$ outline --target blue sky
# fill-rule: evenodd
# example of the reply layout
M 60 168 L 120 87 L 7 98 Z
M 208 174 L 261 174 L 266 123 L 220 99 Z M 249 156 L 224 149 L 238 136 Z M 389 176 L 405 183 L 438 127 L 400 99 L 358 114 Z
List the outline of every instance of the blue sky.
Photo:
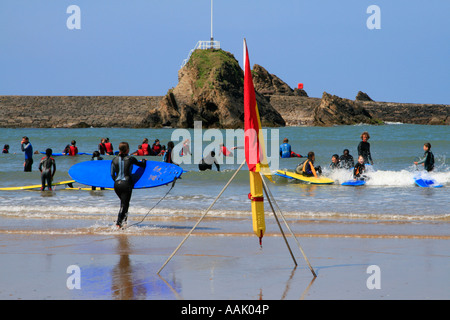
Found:
M 221 42 L 222 49 L 233 53 L 242 65 L 242 39 L 247 38 L 251 64 L 259 64 L 295 88 L 300 81 L 310 96 L 321 97 L 324 91 L 352 100 L 360 89 L 377 101 L 450 104 L 450 0 L 340 0 L 214 0 L 214 38 Z M 198 41 L 210 39 L 210 0 L 1 0 L 0 5 L 0 95 L 163 95 L 178 83 L 177 73 L 183 60 Z M 81 10 L 81 30 L 69 30 L 65 23 L 70 16 L 66 11 L 70 5 L 78 5 Z M 369 30 L 365 23 L 371 15 L 365 12 L 370 5 L 378 5 L 381 11 L 381 29 Z

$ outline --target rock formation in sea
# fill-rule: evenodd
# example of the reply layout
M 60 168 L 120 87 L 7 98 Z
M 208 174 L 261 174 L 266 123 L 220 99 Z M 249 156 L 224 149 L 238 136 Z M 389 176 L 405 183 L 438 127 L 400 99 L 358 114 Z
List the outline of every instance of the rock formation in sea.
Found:
M 159 108 L 151 111 L 148 117 L 148 125 L 152 127 L 159 126 L 166 126 L 182 128 L 193 127 L 195 121 L 201 121 L 204 128 L 243 128 L 244 124 L 243 91 L 243 82 L 244 74 L 238 62 L 231 53 L 222 50 L 208 49 L 206 50 L 197 50 L 193 52 L 188 62 L 178 73 L 178 83 L 176 87 L 168 91 L 161 101 Z M 268 99 L 262 95 L 256 90 L 256 96 L 262 125 L 270 127 L 285 125 L 285 121 L 277 110 L 273 108 Z

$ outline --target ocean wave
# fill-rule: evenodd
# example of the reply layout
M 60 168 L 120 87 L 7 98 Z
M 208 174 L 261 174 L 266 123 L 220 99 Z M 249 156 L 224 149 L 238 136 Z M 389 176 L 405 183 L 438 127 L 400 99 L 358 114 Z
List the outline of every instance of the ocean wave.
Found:
M 434 214 L 416 214 L 394 213 L 365 213 L 317 211 L 288 211 L 282 211 L 283 216 L 291 220 L 298 220 L 348 222 L 386 222 L 390 221 L 405 222 L 412 222 L 416 221 L 429 222 L 450 222 L 450 213 Z M 40 206 L 33 207 L 33 206 L 26 207 L 22 206 L 13 207 L 9 206 L 0 206 L 0 217 L 22 219 L 57 219 L 110 221 L 117 216 L 117 208 L 67 207 L 60 206 L 51 208 Z M 148 219 L 165 220 L 175 220 L 195 219 L 200 218 L 204 211 L 197 209 L 165 208 L 155 208 L 152 210 L 142 207 L 135 207 L 130 210 L 129 216 L 136 220 L 144 218 Z M 251 210 L 235 210 L 213 209 L 208 212 L 208 217 L 217 217 L 227 219 L 239 219 L 246 218 L 251 219 Z M 266 210 L 266 217 L 274 216 L 272 212 Z

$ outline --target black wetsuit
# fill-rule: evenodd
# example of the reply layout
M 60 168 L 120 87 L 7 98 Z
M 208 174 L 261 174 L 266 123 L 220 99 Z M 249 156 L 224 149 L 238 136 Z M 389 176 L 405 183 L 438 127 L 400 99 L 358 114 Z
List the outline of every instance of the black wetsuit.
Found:
M 44 190 L 47 183 L 48 190 L 52 190 L 52 179 L 54 174 L 56 170 L 56 166 L 55 161 L 52 157 L 48 157 L 46 156 L 41 159 L 39 166 L 39 170 L 41 171 L 41 184 L 42 182 L 41 190 Z
M 423 160 L 418 162 L 419 164 L 423 163 L 424 165 L 424 169 L 429 172 L 433 170 L 434 168 L 434 156 L 432 152 L 430 151 L 426 151 L 424 155 L 424 159 Z
M 353 167 L 354 167 L 354 160 L 353 158 L 350 154 L 346 156 L 345 155 L 341 155 L 340 158 L 340 167 L 342 168 L 349 169 Z
M 217 161 L 217 160 L 214 156 L 210 155 L 209 155 L 202 159 L 198 166 L 200 171 L 211 170 L 212 170 L 212 164 L 214 163 L 216 167 L 217 171 L 220 171 L 220 166 Z
M 370 143 L 362 141 L 361 141 L 358 146 L 358 156 L 362 155 L 365 163 L 371 163 L 373 162 L 371 157 L 370 148 Z
M 358 162 L 355 166 L 353 172 L 354 179 L 363 180 L 367 179 L 368 178 L 364 175 L 363 175 L 365 172 L 365 165 Z
M 111 167 L 111 176 L 114 181 L 114 189 L 121 202 L 118 218 L 116 224 L 121 227 L 123 222 L 127 221 L 128 210 L 134 184 L 131 176 L 133 165 L 136 165 L 140 167 L 145 167 L 146 163 L 145 160 L 139 162 L 135 157 L 127 155 L 123 156 L 119 155 L 112 160 Z

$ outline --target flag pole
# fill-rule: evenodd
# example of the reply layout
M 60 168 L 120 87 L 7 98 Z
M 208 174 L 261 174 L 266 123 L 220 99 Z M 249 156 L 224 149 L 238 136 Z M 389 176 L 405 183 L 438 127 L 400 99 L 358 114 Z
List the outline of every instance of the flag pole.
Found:
M 278 225 L 285 242 L 292 258 L 296 267 L 298 265 L 288 242 L 285 234 L 281 226 L 278 218 L 271 201 L 267 191 L 266 188 L 266 186 L 263 179 L 263 174 L 260 173 L 263 181 L 263 188 L 273 213 L 276 221 Z
M 264 189 L 269 200 L 269 195 L 267 195 L 267 191 L 270 195 L 270 196 L 274 201 L 286 226 L 295 240 L 306 262 L 314 277 L 318 277 L 317 276 L 309 261 L 300 244 L 294 233 L 293 233 L 286 220 L 276 201 L 266 183 L 264 179 L 263 174 L 261 174 L 263 183 Z
M 174 251 L 158 271 L 157 273 L 158 275 L 177 252 L 192 233 L 207 214 L 229 185 L 246 162 L 245 159 L 235 172 L 219 194 L 197 222 Z

